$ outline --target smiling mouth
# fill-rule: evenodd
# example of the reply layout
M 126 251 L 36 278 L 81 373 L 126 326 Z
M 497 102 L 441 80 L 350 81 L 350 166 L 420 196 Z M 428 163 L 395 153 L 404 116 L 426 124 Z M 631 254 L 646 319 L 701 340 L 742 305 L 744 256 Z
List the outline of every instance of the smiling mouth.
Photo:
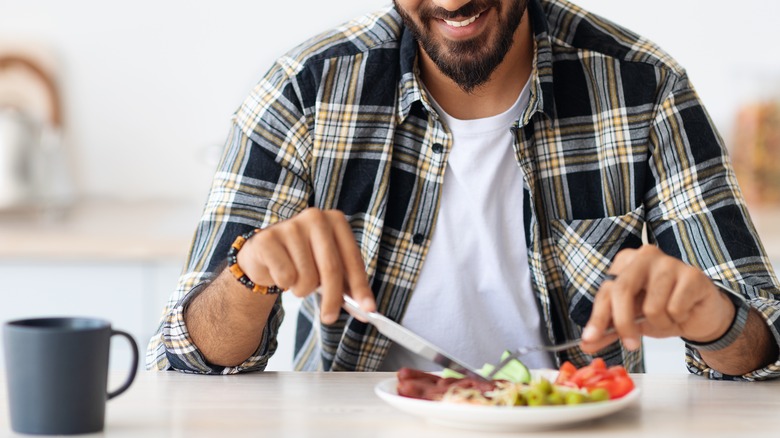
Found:
M 480 17 L 481 13 L 474 16 L 464 20 L 460 21 L 454 21 L 443 19 L 444 22 L 448 25 L 454 27 L 463 27 L 467 26 L 472 23 L 478 18 Z

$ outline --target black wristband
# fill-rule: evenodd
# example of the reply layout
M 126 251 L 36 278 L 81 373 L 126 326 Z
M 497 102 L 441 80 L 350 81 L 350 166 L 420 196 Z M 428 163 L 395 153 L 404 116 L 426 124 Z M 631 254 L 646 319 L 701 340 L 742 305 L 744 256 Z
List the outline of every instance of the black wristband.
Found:
M 739 337 L 743 331 L 746 325 L 750 309 L 750 307 L 744 297 L 719 282 L 715 281 L 713 283 L 729 298 L 734 305 L 736 310 L 734 318 L 728 330 L 719 338 L 711 342 L 701 343 L 682 338 L 683 341 L 695 349 L 702 351 L 716 351 L 724 349 L 734 343 Z

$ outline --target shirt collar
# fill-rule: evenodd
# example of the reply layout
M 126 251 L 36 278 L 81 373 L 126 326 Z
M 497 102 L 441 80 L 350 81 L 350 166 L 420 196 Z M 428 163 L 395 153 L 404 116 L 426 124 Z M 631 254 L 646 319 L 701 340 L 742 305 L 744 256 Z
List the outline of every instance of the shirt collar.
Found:
M 532 116 L 537 112 L 542 112 L 551 119 L 555 119 L 555 104 L 553 86 L 553 63 L 552 48 L 546 16 L 538 0 L 529 0 L 527 12 L 531 21 L 535 36 L 535 46 L 533 63 L 531 93 L 529 105 L 523 112 L 519 124 L 524 125 L 529 123 Z M 411 31 L 404 26 L 402 30 L 400 44 L 400 75 L 397 111 L 396 117 L 399 124 L 407 118 L 414 104 L 418 102 L 430 111 L 430 106 L 423 92 L 420 80 L 417 55 L 419 46 Z M 394 9 L 392 13 L 399 14 Z

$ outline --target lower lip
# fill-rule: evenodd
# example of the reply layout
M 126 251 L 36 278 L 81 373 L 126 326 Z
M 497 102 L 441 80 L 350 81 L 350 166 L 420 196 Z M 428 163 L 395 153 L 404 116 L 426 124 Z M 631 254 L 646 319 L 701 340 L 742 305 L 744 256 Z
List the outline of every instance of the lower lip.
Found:
M 487 25 L 487 17 L 493 10 L 488 10 L 481 13 L 479 17 L 473 22 L 466 26 L 458 27 L 451 26 L 442 20 L 440 19 L 436 19 L 437 26 L 444 34 L 444 35 L 450 39 L 466 39 L 471 38 L 481 33 Z

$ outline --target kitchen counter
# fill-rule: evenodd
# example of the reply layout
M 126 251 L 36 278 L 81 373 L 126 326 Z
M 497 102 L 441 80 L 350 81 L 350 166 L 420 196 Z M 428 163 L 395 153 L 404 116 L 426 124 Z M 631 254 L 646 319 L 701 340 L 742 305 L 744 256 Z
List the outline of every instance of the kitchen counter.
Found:
M 407 414 L 389 405 L 374 394 L 374 386 L 395 376 L 391 373 L 332 372 L 328 373 L 272 372 L 225 376 L 203 376 L 169 372 L 141 372 L 127 393 L 108 401 L 105 431 L 88 436 L 111 437 L 208 437 L 231 436 L 306 437 L 421 437 L 462 438 L 520 436 L 516 433 L 486 432 L 447 427 L 426 422 L 427 417 Z M 709 381 L 700 377 L 681 373 L 672 375 L 632 375 L 641 392 L 638 401 L 610 416 L 565 426 L 552 424 L 540 430 L 529 429 L 518 422 L 517 429 L 525 437 L 648 437 L 687 438 L 693 436 L 724 437 L 775 437 L 780 426 L 778 389 L 780 381 L 750 383 Z M 10 432 L 4 378 L 0 383 L 0 437 L 20 436 Z M 124 377 L 124 373 L 112 373 L 110 388 L 115 388 Z M 577 408 L 551 407 L 569 415 Z M 469 406 L 455 406 L 465 411 Z M 511 409 L 545 409 L 520 407 Z
M 60 218 L 53 218 L 16 215 L 0 216 L 0 260 L 32 260 L 61 261 L 84 260 L 117 261 L 140 261 L 173 258 L 183 260 L 189 247 L 202 207 L 193 204 L 157 201 L 130 202 L 110 201 L 88 201 L 77 204 Z

